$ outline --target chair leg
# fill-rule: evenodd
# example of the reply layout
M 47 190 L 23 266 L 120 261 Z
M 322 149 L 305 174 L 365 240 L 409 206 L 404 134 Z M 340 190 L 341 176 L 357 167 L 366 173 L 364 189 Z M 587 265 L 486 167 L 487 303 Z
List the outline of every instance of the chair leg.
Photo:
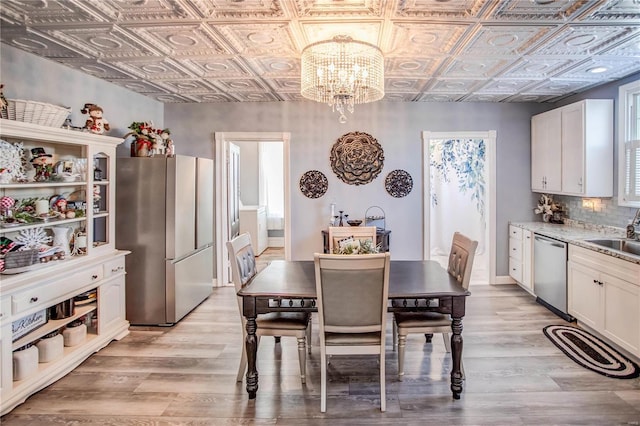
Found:
M 297 338 L 298 344 L 298 349 L 300 368 L 301 380 L 304 385 L 306 382 L 306 348 L 305 337 Z
M 385 349 L 384 345 L 383 345 L 379 360 L 380 366 L 380 382 L 381 412 L 386 412 L 386 384 L 385 361 L 385 357 L 384 353 Z
M 307 344 L 307 348 L 308 354 L 311 354 L 311 350 L 312 344 L 311 345 L 312 333 L 312 324 L 310 319 L 309 321 L 306 333 Z
M 237 382 L 242 382 L 246 371 L 247 363 L 247 359 L 246 350 L 244 346 L 244 342 L 243 341 L 242 353 L 237 375 Z
M 327 387 L 326 383 L 327 369 L 327 365 L 326 361 L 327 361 L 325 352 L 322 349 L 321 354 L 321 412 L 324 413 L 326 412 Z
M 442 333 L 442 334 L 444 341 L 445 348 L 447 353 L 449 353 L 451 352 L 451 348 L 450 339 L 449 333 Z
M 393 344 L 392 350 L 395 351 L 396 351 L 397 341 L 397 325 L 395 319 L 396 318 L 392 316 L 392 346 Z
M 398 338 L 398 372 L 399 380 L 402 381 L 404 374 L 404 360 L 406 344 L 407 336 L 406 334 L 399 333 Z

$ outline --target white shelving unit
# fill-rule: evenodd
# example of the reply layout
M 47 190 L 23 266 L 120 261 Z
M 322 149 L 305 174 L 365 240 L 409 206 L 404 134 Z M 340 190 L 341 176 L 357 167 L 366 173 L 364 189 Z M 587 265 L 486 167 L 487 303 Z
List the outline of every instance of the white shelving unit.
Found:
M 72 218 L 40 220 L 29 223 L 0 225 L 0 236 L 14 240 L 23 230 L 40 229 L 52 235 L 51 227 L 65 226 L 75 231 L 82 230 L 86 233 L 87 244 L 80 254 L 27 267 L 23 272 L 14 269 L 0 275 L 0 387 L 1 415 L 6 414 L 32 394 L 54 382 L 70 372 L 93 353 L 108 345 L 114 339 L 120 339 L 128 334 L 129 323 L 125 317 L 125 257 L 128 252 L 115 249 L 115 150 L 123 139 L 0 119 L 0 138 L 12 144 L 23 143 L 25 157 L 33 147 L 41 147 L 57 161 L 79 161 L 87 166 L 83 175 L 74 182 L 34 182 L 32 178 L 25 182 L 0 183 L 0 197 L 7 196 L 15 199 L 34 198 L 44 199 L 72 194 L 86 207 L 85 213 Z M 46 334 L 64 328 L 71 322 L 89 315 L 95 318 L 88 328 L 86 340 L 77 346 L 64 348 L 64 355 L 58 360 L 39 364 L 37 372 L 21 381 L 13 380 L 13 351 L 36 342 Z M 94 289 L 97 293 L 96 301 L 86 305 L 76 306 L 73 315 L 60 320 L 50 320 L 17 339 L 13 338 L 13 323 Z M 94 163 L 103 171 L 101 180 L 94 180 L 93 171 Z

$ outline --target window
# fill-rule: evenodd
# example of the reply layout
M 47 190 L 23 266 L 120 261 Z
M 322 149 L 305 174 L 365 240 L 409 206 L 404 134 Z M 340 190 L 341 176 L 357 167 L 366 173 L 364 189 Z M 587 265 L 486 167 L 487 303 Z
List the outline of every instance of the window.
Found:
M 622 206 L 640 207 L 640 80 L 619 87 L 619 164 L 618 191 L 618 204 Z

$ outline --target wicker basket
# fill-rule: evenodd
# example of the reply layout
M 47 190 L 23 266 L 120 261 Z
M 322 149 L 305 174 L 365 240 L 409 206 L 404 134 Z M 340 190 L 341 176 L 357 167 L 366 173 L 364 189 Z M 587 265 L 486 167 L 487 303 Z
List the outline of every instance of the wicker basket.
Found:
M 2 118 L 35 124 L 53 127 L 61 127 L 70 113 L 71 109 L 55 105 L 41 102 L 15 99 L 7 99 L 8 106 L 7 109 L 2 111 Z

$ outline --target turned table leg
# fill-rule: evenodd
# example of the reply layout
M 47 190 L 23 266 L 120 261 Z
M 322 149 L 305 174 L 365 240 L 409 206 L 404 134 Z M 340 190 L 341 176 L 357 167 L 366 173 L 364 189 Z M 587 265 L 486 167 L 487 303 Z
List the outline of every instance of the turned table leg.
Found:
M 460 399 L 460 395 L 463 389 L 462 383 L 463 383 L 461 368 L 461 364 L 463 344 L 463 339 L 461 334 L 463 326 L 462 325 L 462 318 L 452 318 L 452 328 L 451 345 L 453 366 L 451 373 L 451 389 L 454 399 Z
M 255 317 L 247 317 L 246 329 L 247 333 L 245 345 L 246 345 L 247 363 L 246 384 L 246 388 L 249 395 L 249 399 L 255 399 L 258 388 L 258 374 L 256 366 L 257 346 L 257 341 L 256 332 L 257 326 Z

